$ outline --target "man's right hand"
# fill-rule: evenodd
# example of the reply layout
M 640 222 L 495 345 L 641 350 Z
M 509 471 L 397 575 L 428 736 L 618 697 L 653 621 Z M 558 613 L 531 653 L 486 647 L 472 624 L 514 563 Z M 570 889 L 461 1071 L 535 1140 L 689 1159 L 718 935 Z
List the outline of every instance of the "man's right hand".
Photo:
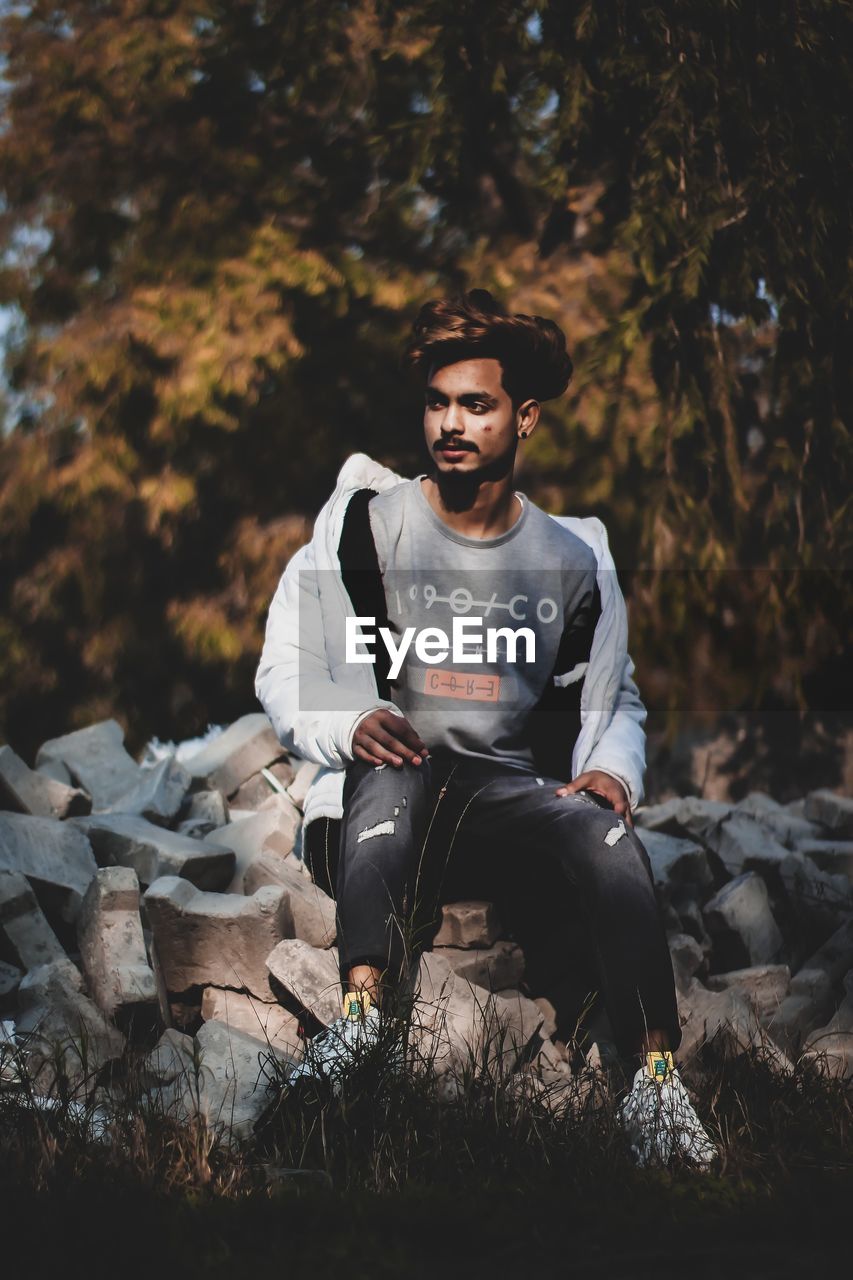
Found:
M 428 754 L 428 748 L 407 719 L 386 709 L 380 709 L 367 715 L 358 725 L 353 735 L 352 744 L 354 755 L 358 758 L 374 765 L 389 763 L 396 767 L 401 767 L 405 760 L 417 767 Z

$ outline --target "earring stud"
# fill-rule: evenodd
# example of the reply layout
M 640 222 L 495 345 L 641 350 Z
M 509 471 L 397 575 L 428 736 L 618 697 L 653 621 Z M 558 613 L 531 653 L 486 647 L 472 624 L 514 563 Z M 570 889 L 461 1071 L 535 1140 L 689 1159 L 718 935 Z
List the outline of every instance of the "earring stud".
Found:
M 520 434 L 521 438 L 526 438 L 527 434 L 527 432 L 523 430 Z

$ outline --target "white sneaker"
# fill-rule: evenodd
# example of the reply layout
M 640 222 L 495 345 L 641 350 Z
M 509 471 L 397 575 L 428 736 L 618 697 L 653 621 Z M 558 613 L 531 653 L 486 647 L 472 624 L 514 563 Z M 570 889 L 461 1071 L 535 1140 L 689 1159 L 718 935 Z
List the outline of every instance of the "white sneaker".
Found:
M 719 1156 L 717 1148 L 699 1120 L 677 1068 L 672 1067 L 661 1080 L 652 1077 L 644 1064 L 635 1074 L 631 1091 L 617 1109 L 617 1115 L 630 1140 L 631 1150 L 638 1166 L 645 1167 L 658 1161 L 665 1166 L 676 1151 L 700 1169 L 707 1171 Z
M 306 1043 L 303 1059 L 288 1076 L 288 1084 L 292 1085 L 302 1079 L 311 1078 L 331 1081 L 335 1093 L 339 1092 L 341 1078 L 366 1048 L 377 1043 L 388 1034 L 388 1025 L 381 1022 L 379 1008 L 371 1003 L 366 1010 L 353 1000 L 344 1014 Z

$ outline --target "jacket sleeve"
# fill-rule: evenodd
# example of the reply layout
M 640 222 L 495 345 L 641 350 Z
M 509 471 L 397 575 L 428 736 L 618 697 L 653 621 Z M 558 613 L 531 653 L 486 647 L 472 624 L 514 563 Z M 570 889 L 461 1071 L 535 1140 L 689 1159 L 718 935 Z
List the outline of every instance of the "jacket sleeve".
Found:
M 323 621 L 312 544 L 307 544 L 292 557 L 282 575 L 269 609 L 263 648 L 255 680 L 255 692 L 282 744 L 299 756 L 331 768 L 343 768 L 353 761 L 352 738 L 358 723 L 374 710 L 386 708 L 403 715 L 395 705 L 368 691 L 334 682 L 326 655 Z
M 633 810 L 641 803 L 644 793 L 644 782 L 646 737 L 644 727 L 648 712 L 641 699 L 638 687 L 632 677 L 635 667 L 633 660 L 626 654 L 622 677 L 610 721 L 584 765 L 584 772 L 596 769 L 611 775 L 625 786 Z

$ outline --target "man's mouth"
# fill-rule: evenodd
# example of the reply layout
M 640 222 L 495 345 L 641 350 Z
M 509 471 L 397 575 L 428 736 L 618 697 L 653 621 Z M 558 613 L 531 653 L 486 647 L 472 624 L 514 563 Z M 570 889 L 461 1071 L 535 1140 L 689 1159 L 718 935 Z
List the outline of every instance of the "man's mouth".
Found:
M 435 446 L 436 452 L 455 453 L 460 453 L 470 451 L 474 451 L 472 446 L 466 443 L 452 442 L 440 442 Z

